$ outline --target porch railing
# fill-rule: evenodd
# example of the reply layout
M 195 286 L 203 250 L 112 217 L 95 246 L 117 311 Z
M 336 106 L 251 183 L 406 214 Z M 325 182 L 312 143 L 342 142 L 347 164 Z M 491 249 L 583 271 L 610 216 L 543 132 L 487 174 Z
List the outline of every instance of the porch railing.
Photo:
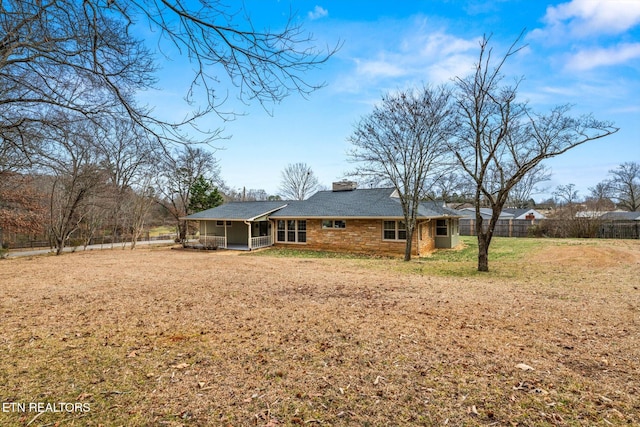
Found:
M 269 246 L 273 245 L 272 236 L 261 236 L 259 237 L 252 237 L 251 240 L 251 249 L 255 249 Z
M 226 248 L 227 246 L 227 242 L 225 237 L 223 236 L 211 236 L 203 235 L 205 236 L 201 236 L 200 241 L 203 245 L 209 247 Z

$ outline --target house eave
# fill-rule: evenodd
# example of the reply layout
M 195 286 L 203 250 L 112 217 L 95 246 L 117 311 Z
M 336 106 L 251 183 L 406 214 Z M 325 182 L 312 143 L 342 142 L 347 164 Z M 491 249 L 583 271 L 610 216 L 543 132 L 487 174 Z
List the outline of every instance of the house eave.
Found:
M 271 217 L 269 218 L 274 220 L 281 219 L 297 219 L 295 220 L 304 219 L 346 219 L 344 220 L 352 219 L 375 220 L 405 220 L 404 216 L 367 216 L 323 215 L 289 215 L 285 216 Z M 417 216 L 415 220 L 445 219 L 454 218 L 461 218 L 461 216 L 442 214 L 443 215 L 425 216 Z
M 245 221 L 250 222 L 254 221 L 258 218 L 267 217 L 271 214 L 287 206 L 287 204 L 283 205 L 266 211 L 252 217 L 232 217 L 204 217 L 190 218 L 191 215 L 185 217 L 181 217 L 178 219 L 189 221 L 232 221 L 241 222 Z

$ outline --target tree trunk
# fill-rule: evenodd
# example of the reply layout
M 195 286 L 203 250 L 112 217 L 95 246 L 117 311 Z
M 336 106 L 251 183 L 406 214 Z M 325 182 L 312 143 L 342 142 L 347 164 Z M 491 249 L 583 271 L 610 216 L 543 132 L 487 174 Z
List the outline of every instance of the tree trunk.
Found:
M 487 240 L 487 235 L 484 233 L 478 233 L 478 271 L 483 272 L 489 272 L 488 257 L 488 252 L 489 246 Z
M 412 246 L 413 236 L 413 230 L 406 229 L 406 234 L 407 232 L 406 241 L 404 259 L 404 261 L 410 261 L 411 259 Z
M 64 244 L 64 239 L 56 238 L 56 255 L 61 255 L 63 251 L 65 245 Z
M 184 245 L 186 245 L 187 235 L 187 222 L 185 221 L 180 221 L 178 225 L 179 236 L 179 241 Z

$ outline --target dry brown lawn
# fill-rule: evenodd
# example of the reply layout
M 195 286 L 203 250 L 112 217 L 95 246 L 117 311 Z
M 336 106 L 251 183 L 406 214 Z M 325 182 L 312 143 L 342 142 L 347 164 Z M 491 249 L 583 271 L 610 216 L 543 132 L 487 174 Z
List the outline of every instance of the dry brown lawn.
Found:
M 0 261 L 0 426 L 50 425 L 75 426 L 153 426 L 414 425 L 590 425 L 640 425 L 640 241 L 549 241 L 536 245 L 526 255 L 493 260 L 489 274 L 475 274 L 472 261 L 461 270 L 454 262 L 417 260 L 407 264 L 395 259 L 313 259 L 180 251 L 167 248 L 101 251 Z M 448 268 L 459 271 L 447 278 Z

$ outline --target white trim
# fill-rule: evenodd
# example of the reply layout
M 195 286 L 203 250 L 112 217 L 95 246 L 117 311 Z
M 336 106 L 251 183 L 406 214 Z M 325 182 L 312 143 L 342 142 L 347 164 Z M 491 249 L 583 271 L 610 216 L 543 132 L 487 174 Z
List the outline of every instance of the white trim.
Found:
M 347 224 L 346 226 L 347 221 L 344 219 L 325 219 L 321 220 L 321 228 L 324 230 L 343 230 L 347 228 Z M 342 227 L 336 227 L 336 222 L 341 222 L 345 225 Z M 326 228 L 324 224 L 326 222 L 324 221 L 331 222 L 331 226 L 326 226 Z
M 407 234 L 406 223 L 404 229 L 399 228 L 399 223 L 404 221 L 404 219 L 400 220 L 384 219 L 382 222 L 382 241 L 399 242 L 406 242 L 406 232 Z M 385 229 L 385 222 L 394 222 L 395 224 L 394 232 L 395 238 L 391 239 L 385 237 L 385 231 L 391 231 L 391 229 Z M 403 239 L 398 238 L 400 230 L 404 230 L 405 234 L 405 238 Z
M 448 219 L 440 218 L 436 219 L 435 230 L 435 237 L 449 237 L 451 234 L 449 227 L 450 227 L 450 223 Z M 439 234 L 438 231 L 439 227 L 440 229 L 444 228 L 446 230 L 446 234 Z M 445 221 L 445 226 L 438 226 L 438 221 Z
M 275 243 L 294 244 L 306 244 L 307 240 L 306 238 L 308 233 L 307 220 L 305 219 L 276 219 L 275 230 Z M 299 222 L 304 220 L 305 224 L 305 229 L 302 231 L 299 230 Z M 283 221 L 285 225 L 284 231 L 278 228 L 278 221 Z M 301 232 L 305 232 L 305 241 L 299 241 L 299 235 Z M 284 234 L 285 239 L 281 241 L 278 237 L 278 234 L 281 230 Z M 289 229 L 289 221 L 295 221 L 294 229 L 292 230 Z M 294 232 L 294 240 L 292 241 L 288 240 L 289 233 Z

